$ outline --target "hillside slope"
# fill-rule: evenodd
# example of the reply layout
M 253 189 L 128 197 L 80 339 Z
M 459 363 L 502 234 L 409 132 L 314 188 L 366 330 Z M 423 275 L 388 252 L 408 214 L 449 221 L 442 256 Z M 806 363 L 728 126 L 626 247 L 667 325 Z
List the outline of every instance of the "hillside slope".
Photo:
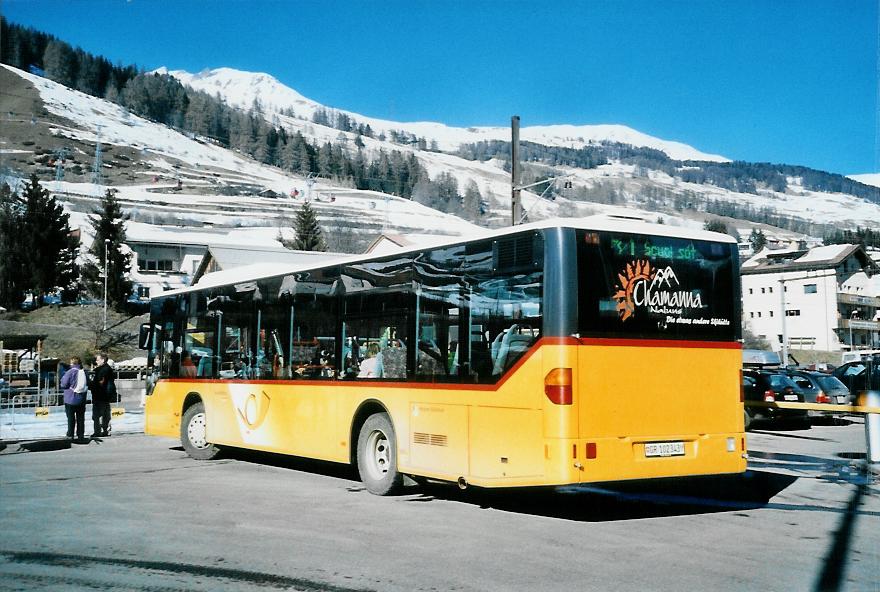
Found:
M 250 228 L 271 240 L 288 230 L 305 197 L 311 200 L 325 229 L 341 242 L 333 247 L 356 252 L 382 231 L 412 235 L 463 235 L 476 231 L 474 224 L 400 197 L 348 187 L 330 179 L 306 178 L 221 147 L 214 140 L 180 132 L 133 115 L 118 105 L 70 89 L 43 78 L 6 66 L 0 68 L 0 84 L 11 91 L 0 96 L 0 109 L 9 114 L 4 124 L 0 166 L 20 177 L 36 172 L 43 180 L 52 179 L 60 167 L 65 178 L 49 185 L 67 204 L 75 223 L 87 227 L 85 217 L 106 187 L 115 187 L 132 221 L 181 227 Z M 701 163 L 676 159 L 697 158 L 723 164 L 723 157 L 704 154 L 690 147 L 653 138 L 621 126 L 524 126 L 522 137 L 539 145 L 578 151 L 603 150 L 603 164 L 583 168 L 563 158 L 550 165 L 538 160 L 526 163 L 526 183 L 545 177 L 559 178 L 541 199 L 546 183 L 523 192 L 524 209 L 531 221 L 552 216 L 574 217 L 603 212 L 638 215 L 651 220 L 662 218 L 669 225 L 701 226 L 708 217 L 724 216 L 727 224 L 747 233 L 753 227 L 785 229 L 772 233 L 782 237 L 823 236 L 832 228 L 875 227 L 880 219 L 880 205 L 849 194 L 812 190 L 798 177 L 788 178 L 782 191 L 760 184 L 751 192 L 734 191 L 708 182 L 691 182 L 621 155 L 630 144 L 675 157 L 677 171 L 700 170 Z M 432 179 L 447 175 L 457 180 L 460 193 L 472 181 L 481 194 L 485 211 L 475 222 L 489 227 L 509 224 L 510 178 L 503 159 L 467 160 L 456 150 L 477 140 L 507 140 L 507 128 L 454 128 L 434 123 L 396 123 L 349 113 L 354 122 L 375 128 L 371 138 L 311 121 L 322 110 L 342 114 L 310 100 L 267 75 L 219 69 L 196 75 L 173 71 L 179 79 L 246 110 L 259 103 L 257 114 L 289 135 L 299 132 L 316 146 L 332 144 L 351 157 L 369 161 L 393 151 L 414 156 Z M 99 128 L 103 160 L 101 186 L 90 183 Z M 406 140 L 408 133 L 437 146 L 430 150 Z M 57 150 L 68 150 L 63 166 L 58 167 Z

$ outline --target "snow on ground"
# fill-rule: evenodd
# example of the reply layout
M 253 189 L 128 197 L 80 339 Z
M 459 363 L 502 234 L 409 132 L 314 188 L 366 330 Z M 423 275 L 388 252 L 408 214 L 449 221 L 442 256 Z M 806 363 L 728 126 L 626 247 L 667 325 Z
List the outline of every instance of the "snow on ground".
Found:
M 326 182 L 316 182 L 309 191 L 303 178 L 285 174 L 277 168 L 265 166 L 217 146 L 199 142 L 168 128 L 132 115 L 118 105 L 75 91 L 51 81 L 7 66 L 3 66 L 32 83 L 40 94 L 48 111 L 85 127 L 81 129 L 58 125 L 55 133 L 90 143 L 97 141 L 98 125 L 102 142 L 139 148 L 150 155 L 153 166 L 177 177 L 181 172 L 169 159 L 179 160 L 192 166 L 193 170 L 187 172 L 187 184 L 197 181 L 198 167 L 209 166 L 232 172 L 223 176 L 228 180 L 237 173 L 239 182 L 256 182 L 286 196 L 295 188 L 304 196 L 310 193 L 313 205 L 323 223 L 339 216 L 355 217 L 378 226 L 409 232 L 415 229 L 427 234 L 461 235 L 473 232 L 477 227 L 457 217 L 441 213 L 408 200 L 373 192 L 336 187 Z M 279 224 L 288 224 L 303 202 L 287 199 L 275 199 L 247 196 L 197 195 L 171 191 L 175 186 L 154 183 L 115 187 L 118 198 L 126 209 L 137 207 L 158 214 L 179 217 L 181 225 L 200 226 L 207 224 L 222 226 L 271 227 L 277 229 L 271 233 L 274 240 Z M 49 190 L 84 200 L 93 199 L 95 204 L 106 188 L 87 183 L 49 182 Z M 88 228 L 87 216 L 76 208 L 69 208 L 72 225 Z
M 397 122 L 369 117 L 353 112 L 329 108 L 309 99 L 285 85 L 269 74 L 248 72 L 227 68 L 207 70 L 194 74 L 183 71 L 172 71 L 162 68 L 156 71 L 170 74 L 185 84 L 213 95 L 219 93 L 229 104 L 249 109 L 258 101 L 266 113 L 274 113 L 291 108 L 298 117 L 310 121 L 317 110 L 326 109 L 349 115 L 358 123 L 369 124 L 377 134 L 382 131 L 403 130 L 425 138 L 429 141 L 436 140 L 441 150 L 456 150 L 460 144 L 491 140 L 510 140 L 510 127 L 479 127 L 459 128 L 433 122 Z M 606 140 L 660 149 L 674 159 L 728 162 L 726 157 L 701 152 L 686 144 L 656 138 L 623 125 L 552 125 L 548 126 L 523 126 L 520 131 L 521 139 L 553 146 L 580 148 L 590 143 Z
M 866 185 L 872 185 L 870 186 L 880 187 L 880 173 L 871 173 L 869 174 L 860 174 L 848 175 L 847 177 L 853 180 L 857 181 Z
M 309 189 L 305 179 L 252 161 L 228 150 L 196 140 L 128 113 L 118 105 L 74 91 L 45 79 L 3 65 L 34 84 L 49 110 L 86 129 L 57 125 L 56 133 L 94 143 L 100 123 L 102 141 L 142 149 L 156 169 L 162 169 L 173 178 L 186 178 L 183 191 L 164 181 L 116 187 L 122 207 L 137 214 L 131 232 L 144 234 L 143 221 L 157 221 L 155 233 L 215 232 L 234 241 L 262 245 L 276 242 L 279 228 L 288 228 L 307 194 L 323 225 L 330 231 L 351 231 L 353 226 L 406 234 L 469 236 L 481 233 L 482 229 L 461 219 L 404 199 L 375 192 L 338 187 L 320 180 Z M 531 220 L 561 215 L 582 216 L 597 212 L 631 214 L 655 221 L 659 213 L 643 208 L 641 192 L 652 187 L 666 188 L 673 194 L 693 193 L 700 199 L 716 199 L 759 208 L 769 207 L 781 214 L 823 223 L 840 223 L 852 226 L 875 225 L 880 218 L 880 206 L 849 195 L 807 191 L 793 178 L 786 194 L 762 190 L 758 195 L 737 193 L 711 186 L 686 183 L 654 170 L 646 178 L 639 176 L 634 166 L 613 162 L 591 170 L 556 167 L 581 187 L 609 183 L 629 202 L 611 206 L 569 199 L 565 192 L 554 202 L 538 198 L 545 185 L 522 192 L 523 206 Z M 268 118 L 305 135 L 312 141 L 354 140 L 354 135 L 310 122 L 312 113 L 322 107 L 269 76 L 219 68 L 196 75 L 173 72 L 181 81 L 213 94 L 219 93 L 229 102 L 249 109 L 258 98 Z M 475 181 L 496 223 L 509 218 L 510 178 L 497 161 L 474 162 L 449 154 L 425 151 L 364 137 L 366 154 L 376 154 L 379 149 L 414 152 L 432 178 L 443 172 L 456 176 L 462 194 L 471 180 Z M 547 144 L 577 147 L 605 139 L 659 148 L 675 158 L 727 160 L 713 155 L 705 155 L 685 145 L 663 141 L 622 126 L 562 126 L 522 127 L 521 138 Z M 398 123 L 349 114 L 360 123 L 369 123 L 376 131 L 396 129 L 437 140 L 443 148 L 451 149 L 462 142 L 509 138 L 508 128 L 453 128 L 435 123 Z M 93 211 L 106 188 L 86 183 L 49 182 L 46 187 L 66 198 L 72 226 L 91 232 L 85 211 Z M 259 184 L 287 197 L 294 188 L 300 191 L 300 199 L 193 194 L 218 181 L 229 184 Z M 666 224 L 689 226 L 701 223 L 664 212 Z M 277 114 L 276 110 L 292 108 L 296 117 Z M 855 175 L 855 179 L 865 182 L 880 175 Z
M 249 109 L 257 98 L 267 114 L 291 108 L 297 117 L 277 116 L 279 121 L 321 141 L 335 141 L 340 135 L 339 130 L 310 123 L 315 110 L 327 108 L 284 85 L 270 75 L 220 68 L 195 75 L 180 71 L 169 72 L 184 83 L 213 94 L 218 92 L 231 104 Z M 651 171 L 649 180 L 677 191 L 687 190 L 716 199 L 750 204 L 756 209 L 769 206 L 781 214 L 823 222 L 865 225 L 880 219 L 880 206 L 849 195 L 808 191 L 798 187 L 796 179 L 788 193 L 762 192 L 758 195 L 737 193 L 721 188 L 680 182 L 661 172 Z M 687 145 L 658 139 L 624 126 L 614 125 L 579 126 L 557 125 L 553 126 L 526 126 L 521 129 L 521 138 L 526 141 L 578 148 L 603 140 L 608 140 L 661 149 L 675 159 L 727 161 L 724 157 L 700 152 Z M 462 193 L 468 180 L 475 180 L 485 200 L 495 207 L 491 212 L 501 219 L 509 214 L 510 176 L 492 163 L 469 161 L 452 155 L 418 150 L 417 156 L 432 178 L 443 171 L 455 175 Z M 405 130 L 430 140 L 436 139 L 441 149 L 454 150 L 459 144 L 487 140 L 509 140 L 509 128 L 496 127 L 456 128 L 429 122 L 403 123 L 366 117 L 357 113 L 339 110 L 361 123 L 370 124 L 374 131 Z M 566 171 L 581 182 L 595 182 L 602 179 L 636 178 L 635 167 L 612 162 L 591 170 L 573 169 Z M 549 202 L 537 198 L 545 186 L 540 186 L 530 191 L 523 191 L 523 207 L 533 219 L 556 215 L 565 201 Z M 363 137 L 368 149 L 390 148 L 407 152 L 410 148 Z M 579 202 L 570 207 L 606 211 L 606 206 Z M 354 135 L 342 134 L 350 139 Z
M 66 436 L 67 422 L 64 406 L 49 407 L 49 415 L 45 417 L 37 417 L 33 408 L 12 410 L 6 407 L 0 410 L 0 440 L 5 442 L 40 439 L 62 439 Z M 116 435 L 131 433 L 144 433 L 144 413 L 142 409 L 126 409 L 125 414 L 111 419 L 111 434 Z M 92 432 L 91 409 L 86 410 L 85 427 L 87 437 Z

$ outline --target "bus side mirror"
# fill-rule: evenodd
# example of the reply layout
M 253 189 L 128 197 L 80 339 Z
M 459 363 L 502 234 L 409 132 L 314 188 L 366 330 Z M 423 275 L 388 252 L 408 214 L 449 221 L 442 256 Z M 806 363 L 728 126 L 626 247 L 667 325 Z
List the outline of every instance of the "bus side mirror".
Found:
M 149 323 L 145 323 L 140 325 L 139 330 L 138 345 L 139 349 L 144 350 L 148 350 L 151 348 L 152 336 L 152 325 Z

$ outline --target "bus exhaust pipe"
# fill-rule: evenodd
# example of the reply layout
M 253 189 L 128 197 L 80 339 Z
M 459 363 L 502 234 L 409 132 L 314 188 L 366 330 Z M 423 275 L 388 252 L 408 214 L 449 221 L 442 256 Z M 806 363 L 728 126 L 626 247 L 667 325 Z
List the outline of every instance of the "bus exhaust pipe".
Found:
M 460 476 L 457 481 L 458 486 L 460 490 L 465 490 L 468 488 L 468 484 L 466 480 L 463 476 Z

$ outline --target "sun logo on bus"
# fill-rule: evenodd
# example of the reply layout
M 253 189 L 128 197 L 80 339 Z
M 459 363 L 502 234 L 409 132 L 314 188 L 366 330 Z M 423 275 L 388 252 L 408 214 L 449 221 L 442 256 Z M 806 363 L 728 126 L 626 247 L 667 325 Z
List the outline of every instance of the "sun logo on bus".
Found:
M 613 297 L 617 302 L 617 311 L 621 321 L 625 321 L 635 314 L 635 304 L 633 298 L 633 292 L 637 284 L 644 281 L 651 282 L 656 275 L 657 271 L 652 267 L 650 262 L 646 260 L 637 261 L 627 264 L 624 272 L 618 274 L 619 284 L 614 287 L 618 288 Z

